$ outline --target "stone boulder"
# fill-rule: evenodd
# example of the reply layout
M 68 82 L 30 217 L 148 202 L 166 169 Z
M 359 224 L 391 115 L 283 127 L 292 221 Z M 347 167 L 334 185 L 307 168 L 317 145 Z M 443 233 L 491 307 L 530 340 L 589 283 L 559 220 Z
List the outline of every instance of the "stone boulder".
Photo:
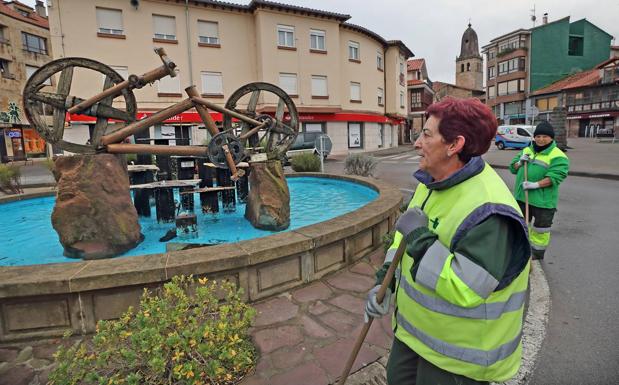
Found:
M 290 223 L 290 195 L 286 179 L 284 175 L 283 168 L 280 161 L 267 161 L 269 162 L 252 163 L 250 167 L 249 180 L 250 189 L 247 199 L 245 214 L 245 218 L 250 221 L 253 226 L 258 229 L 276 231 L 283 230 L 289 227 Z
M 57 182 L 57 195 L 56 202 L 52 215 L 52 224 L 57 233 L 64 248 L 64 255 L 71 258 L 97 259 L 113 257 L 121 254 L 137 246 L 143 239 L 137 213 L 130 196 L 129 183 L 124 157 L 111 154 L 62 156 L 55 160 L 54 175 Z

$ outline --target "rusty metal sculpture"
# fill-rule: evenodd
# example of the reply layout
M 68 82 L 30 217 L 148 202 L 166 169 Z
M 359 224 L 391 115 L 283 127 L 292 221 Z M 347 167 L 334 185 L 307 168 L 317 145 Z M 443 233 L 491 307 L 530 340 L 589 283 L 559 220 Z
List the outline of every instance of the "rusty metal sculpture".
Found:
M 64 58 L 52 61 L 39 69 L 29 78 L 23 93 L 25 113 L 28 119 L 45 140 L 69 152 L 85 154 L 107 153 L 124 154 L 134 153 L 162 155 L 206 156 L 218 167 L 230 169 L 233 181 L 243 175 L 243 170 L 236 167 L 238 163 L 253 154 L 266 153 L 267 159 L 280 159 L 296 138 L 298 131 L 298 114 L 293 101 L 281 88 L 268 83 L 258 82 L 248 84 L 235 91 L 223 107 L 202 98 L 194 86 L 185 88 L 188 98 L 172 105 L 146 118 L 136 121 L 136 101 L 132 90 L 141 88 L 167 76 L 176 77 L 176 64 L 168 58 L 163 48 L 156 48 L 155 51 L 163 62 L 162 66 L 140 75 L 130 75 L 126 81 L 110 67 L 94 60 L 82 58 Z M 194 107 L 212 138 L 208 146 L 170 146 L 122 143 L 126 138 L 155 124 L 159 123 Z M 70 91 L 75 67 L 99 72 L 105 76 L 103 92 L 86 99 L 71 96 Z M 76 144 L 63 139 L 66 113 L 96 117 L 96 124 L 87 144 Z M 277 106 L 273 115 L 260 113 L 257 108 L 262 93 L 271 93 L 277 97 Z M 56 93 L 42 92 L 45 82 L 60 72 Z M 41 103 L 53 107 L 53 123 L 50 127 L 41 113 Z M 223 115 L 223 131 L 219 130 L 208 110 L 219 112 Z M 113 99 L 120 96 L 124 98 L 124 110 L 112 106 Z M 244 110 L 238 107 L 239 100 L 249 94 L 249 100 Z M 241 123 L 241 135 L 235 135 L 233 119 Z M 110 119 L 117 123 L 110 124 Z

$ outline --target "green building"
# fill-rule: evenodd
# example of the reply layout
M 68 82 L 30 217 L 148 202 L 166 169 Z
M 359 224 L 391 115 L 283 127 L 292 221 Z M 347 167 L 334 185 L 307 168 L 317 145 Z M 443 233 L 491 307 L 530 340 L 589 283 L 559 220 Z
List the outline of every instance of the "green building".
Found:
M 570 16 L 532 28 L 530 37 L 531 41 L 530 47 L 529 92 L 533 92 L 562 78 L 573 73 L 590 69 L 601 62 L 609 58 L 611 41 L 613 37 L 609 34 L 585 19 L 580 20 L 570 23 Z

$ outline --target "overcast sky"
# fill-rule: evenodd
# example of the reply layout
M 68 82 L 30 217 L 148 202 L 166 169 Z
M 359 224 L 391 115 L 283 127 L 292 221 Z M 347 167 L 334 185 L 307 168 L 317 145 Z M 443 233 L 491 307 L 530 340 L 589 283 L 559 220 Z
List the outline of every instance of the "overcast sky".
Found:
M 396 39 L 401 40 L 411 49 L 417 58 L 425 58 L 430 78 L 434 81 L 455 82 L 455 58 L 459 53 L 462 34 L 466 28 L 470 18 L 472 26 L 478 35 L 480 48 L 494 38 L 519 28 L 529 28 L 533 26 L 531 19 L 532 10 L 535 5 L 537 19 L 536 26 L 541 23 L 543 13 L 548 12 L 550 22 L 570 15 L 572 21 L 585 18 L 616 38 L 613 44 L 619 45 L 619 0 L 534 0 L 432 0 L 424 1 L 402 0 L 378 0 L 370 1 L 348 0 L 278 0 L 283 3 L 347 14 L 352 16 L 349 22 L 360 25 L 380 35 L 388 40 Z M 235 3 L 248 5 L 249 1 L 227 0 Z M 34 5 L 34 0 L 21 0 L 30 5 Z

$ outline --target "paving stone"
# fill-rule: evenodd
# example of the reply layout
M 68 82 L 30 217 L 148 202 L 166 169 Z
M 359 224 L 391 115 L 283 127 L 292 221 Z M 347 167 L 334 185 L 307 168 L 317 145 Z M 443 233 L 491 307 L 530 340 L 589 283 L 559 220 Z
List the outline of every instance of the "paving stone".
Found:
M 278 327 L 257 331 L 254 336 L 255 341 L 261 353 L 266 354 L 285 346 L 291 346 L 300 343 L 303 339 L 303 337 L 299 327 L 295 326 L 281 326 Z
M 308 309 L 309 313 L 313 314 L 314 315 L 319 315 L 331 310 L 332 310 L 329 306 L 325 305 L 322 301 L 319 301 L 314 304 L 310 305 Z
M 379 252 L 376 252 L 370 255 L 369 258 L 370 264 L 376 268 L 377 269 L 381 267 L 384 263 L 385 258 L 385 254 L 384 254 L 381 249 Z
M 322 282 L 319 281 L 300 289 L 296 290 L 292 292 L 292 297 L 297 301 L 302 303 L 325 299 L 329 298 L 333 293 L 331 289 Z
M 1 376 L 0 377 L 0 385 L 28 385 L 35 376 L 34 370 L 28 366 L 23 364 L 21 365 L 17 365 L 13 367 L 8 371 Z
M 1 375 L 5 372 L 9 370 L 11 366 L 12 365 L 7 362 L 1 362 L 0 365 L 0 375 Z
M 364 293 L 368 291 L 373 287 L 375 282 L 373 278 L 352 273 L 348 271 L 346 271 L 327 280 L 328 283 L 338 289 Z
M 372 324 L 364 341 L 364 343 L 377 346 L 383 349 L 390 349 L 393 341 L 393 335 L 386 333 L 380 322 L 381 321 L 374 320 Z M 350 334 L 356 338 L 359 334 L 364 325 L 365 324 L 361 324 Z
M 320 316 L 320 321 L 328 326 L 334 330 L 340 335 L 348 335 L 351 330 L 362 322 L 362 317 L 357 317 L 341 312 L 330 312 L 332 313 L 327 313 Z
M 18 355 L 15 359 L 15 363 L 19 363 L 27 361 L 32 358 L 33 353 L 33 349 L 31 346 L 27 346 L 21 350 Z
M 38 380 L 39 384 L 47 384 L 49 376 L 52 370 L 54 369 L 55 365 L 51 365 L 47 367 L 38 372 Z
M 292 369 L 285 373 L 272 377 L 269 383 L 271 385 L 326 385 L 328 381 L 325 371 L 313 362 L 309 362 L 307 363 Z
M 290 368 L 296 366 L 302 362 L 307 354 L 308 350 L 305 346 L 300 345 L 293 347 L 289 348 L 281 349 L 271 354 L 271 360 L 274 368 L 281 369 Z
M 374 278 L 376 270 L 369 264 L 365 262 L 359 262 L 350 268 L 350 271 L 354 273 L 363 275 L 368 276 L 372 278 Z
M 302 316 L 301 320 L 303 327 L 304 332 L 307 336 L 317 338 L 324 338 L 331 337 L 333 334 L 325 328 L 323 327 L 317 322 L 308 316 Z
M 351 338 L 336 341 L 319 349 L 314 349 L 313 354 L 316 359 L 327 373 L 330 380 L 334 380 L 340 376 L 354 345 L 355 340 Z M 372 363 L 380 358 L 377 354 L 370 349 L 364 344 L 358 354 L 351 371 L 353 373 L 363 367 Z
M 38 358 L 51 360 L 53 359 L 53 355 L 57 350 L 60 345 L 60 343 L 55 343 L 53 344 L 48 344 L 36 346 L 33 347 L 33 354 L 35 358 Z
M 353 296 L 349 294 L 342 294 L 329 301 L 329 303 L 336 306 L 341 309 L 345 310 L 354 314 L 363 314 L 365 306 L 365 299 L 358 298 Z
M 17 356 L 19 352 L 19 349 L 15 348 L 0 348 L 0 362 L 10 362 L 14 360 Z
M 258 304 L 254 306 L 256 310 L 257 314 L 254 322 L 254 326 L 259 327 L 259 326 L 270 325 L 288 320 L 296 316 L 298 312 L 298 305 L 294 304 L 288 299 L 284 297 L 278 297 Z
M 269 381 L 261 378 L 255 375 L 249 377 L 247 377 L 238 384 L 240 385 L 269 385 Z
M 47 366 L 51 364 L 51 362 L 49 360 L 34 358 L 26 362 L 34 369 L 40 369 Z

